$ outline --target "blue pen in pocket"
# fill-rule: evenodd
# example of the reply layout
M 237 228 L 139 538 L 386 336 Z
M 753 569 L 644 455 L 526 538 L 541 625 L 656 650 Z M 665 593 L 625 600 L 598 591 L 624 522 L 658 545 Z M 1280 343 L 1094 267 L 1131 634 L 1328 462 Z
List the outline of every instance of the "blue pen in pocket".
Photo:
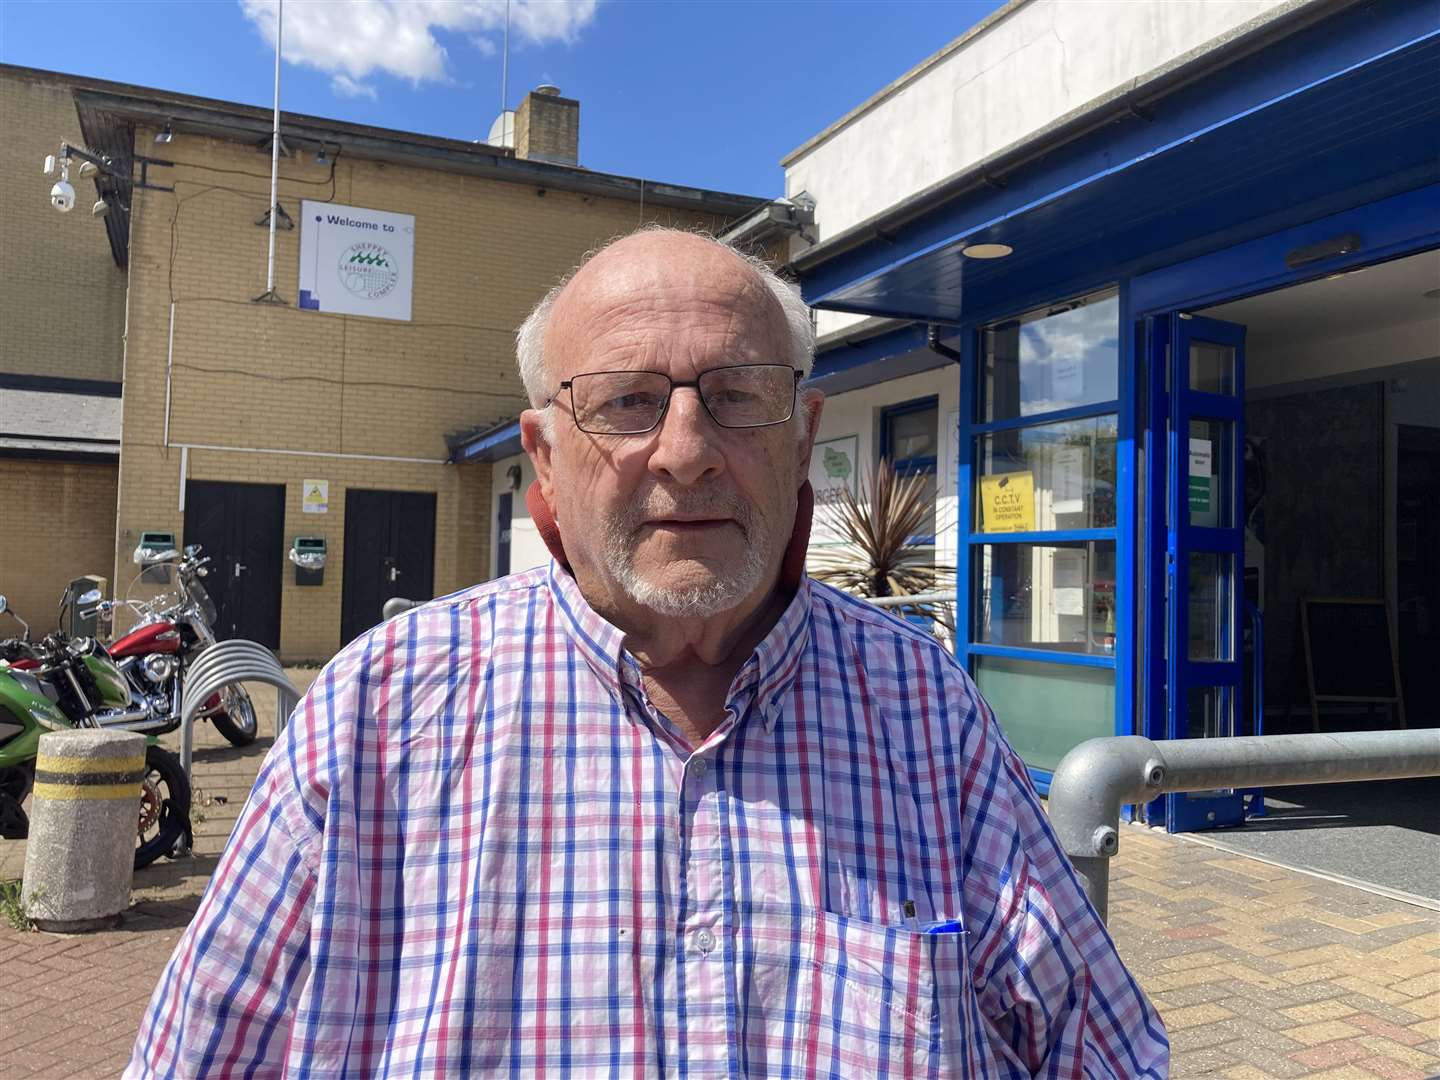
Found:
M 923 934 L 941 935 L 946 934 L 962 934 L 966 932 L 962 922 L 956 919 L 948 919 L 929 922 L 921 924 L 919 932 Z

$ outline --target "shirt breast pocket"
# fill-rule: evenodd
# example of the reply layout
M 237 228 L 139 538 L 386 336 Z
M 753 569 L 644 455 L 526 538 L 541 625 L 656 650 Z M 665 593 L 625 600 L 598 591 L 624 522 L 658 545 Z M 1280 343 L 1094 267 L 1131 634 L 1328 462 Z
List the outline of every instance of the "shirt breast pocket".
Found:
M 800 989 L 805 1021 L 801 1026 L 800 1066 L 805 1075 L 875 1075 L 945 1077 L 966 1075 L 961 1060 L 971 1042 L 965 1027 L 969 1013 L 968 934 L 962 929 L 927 934 L 907 928 L 881 926 L 822 911 L 809 917 L 809 987 Z

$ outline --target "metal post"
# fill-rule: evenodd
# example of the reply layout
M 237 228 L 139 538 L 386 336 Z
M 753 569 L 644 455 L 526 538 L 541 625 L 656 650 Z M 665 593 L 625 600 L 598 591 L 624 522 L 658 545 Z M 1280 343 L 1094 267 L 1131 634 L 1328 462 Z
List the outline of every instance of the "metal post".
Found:
M 1119 850 L 1119 814 L 1122 804 L 1146 802 L 1163 793 L 1219 789 L 1408 778 L 1440 775 L 1440 729 L 1154 741 L 1138 736 L 1091 739 L 1069 751 L 1054 773 L 1049 794 L 1050 818 L 1065 851 L 1083 880 L 1088 895 L 1103 921 L 1108 913 L 1108 862 Z
M 280 86 L 283 20 L 283 0 L 278 0 L 274 73 L 274 87 L 272 143 L 271 199 L 269 217 L 269 241 L 267 283 L 267 295 L 273 296 L 275 291 L 275 259 L 278 195 L 278 167 L 280 147 Z

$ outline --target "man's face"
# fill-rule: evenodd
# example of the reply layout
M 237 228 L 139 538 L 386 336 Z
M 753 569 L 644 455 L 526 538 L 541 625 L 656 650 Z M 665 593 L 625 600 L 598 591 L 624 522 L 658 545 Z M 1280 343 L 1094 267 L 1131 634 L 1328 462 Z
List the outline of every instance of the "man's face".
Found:
M 772 588 L 794 522 L 798 487 L 806 474 L 819 408 L 799 402 L 791 422 L 760 428 L 724 429 L 709 416 L 694 388 L 675 388 L 660 426 L 644 434 L 600 435 L 583 432 L 575 424 L 568 392 L 549 407 L 551 434 L 545 437 L 544 414 L 532 410 L 522 417 L 522 434 L 578 577 L 591 577 L 660 615 L 703 618 L 761 598 Z M 690 382 L 711 368 L 758 363 L 789 364 L 790 346 L 783 313 L 764 285 L 742 261 L 707 241 L 684 235 L 640 234 L 614 244 L 579 272 L 556 303 L 544 347 L 549 394 L 564 380 L 590 372 L 644 370 L 666 373 L 677 382 Z

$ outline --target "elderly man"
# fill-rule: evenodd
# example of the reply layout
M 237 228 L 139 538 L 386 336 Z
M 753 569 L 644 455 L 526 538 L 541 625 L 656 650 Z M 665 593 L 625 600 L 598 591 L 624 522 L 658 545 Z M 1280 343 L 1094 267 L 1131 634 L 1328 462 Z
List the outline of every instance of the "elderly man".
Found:
M 538 477 L 529 502 L 555 557 L 549 565 L 440 599 L 377 628 L 345 650 L 322 674 L 266 762 L 205 897 L 157 989 L 135 1049 L 130 1075 L 462 1076 L 469 1075 L 1164 1077 L 1168 1054 L 1163 1028 L 1078 887 L 1018 762 L 963 669 L 930 637 L 802 575 L 809 514 L 808 462 L 822 403 L 800 386 L 814 348 L 805 305 L 767 269 L 706 238 L 656 229 L 610 244 L 543 301 L 519 333 L 520 365 L 533 405 L 520 422 Z

